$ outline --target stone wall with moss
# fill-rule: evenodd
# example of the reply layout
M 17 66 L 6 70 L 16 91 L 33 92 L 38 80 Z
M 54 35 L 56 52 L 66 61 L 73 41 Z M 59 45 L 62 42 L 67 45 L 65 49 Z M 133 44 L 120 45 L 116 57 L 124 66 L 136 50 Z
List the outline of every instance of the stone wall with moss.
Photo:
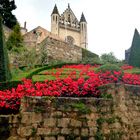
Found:
M 103 92 L 106 96 L 106 93 L 111 94 L 112 98 L 108 99 L 104 95 L 104 98 L 79 98 L 61 97 L 57 98 L 51 97 L 26 97 L 22 99 L 21 104 L 20 114 L 16 115 L 8 116 L 9 120 L 10 127 L 8 130 L 10 136 L 8 140 L 139 140 L 140 138 L 140 87 L 136 86 L 123 85 L 119 84 L 115 85 L 116 84 L 113 84 L 100 87 L 101 92 Z

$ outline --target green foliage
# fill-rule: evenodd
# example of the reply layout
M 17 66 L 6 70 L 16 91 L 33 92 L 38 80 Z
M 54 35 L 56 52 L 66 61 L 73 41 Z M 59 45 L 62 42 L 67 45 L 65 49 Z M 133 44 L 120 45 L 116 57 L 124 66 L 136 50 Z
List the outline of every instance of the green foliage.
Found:
M 3 24 L 12 29 L 16 24 L 17 23 L 17 19 L 16 19 L 15 15 L 13 15 L 12 11 L 16 9 L 15 1 L 13 0 L 0 0 L 0 6 L 1 4 L 0 11 L 0 15 L 2 16 L 3 20 Z
M 95 140 L 103 140 L 103 133 L 102 135 L 101 131 L 97 131 L 95 135 Z
M 18 84 L 23 83 L 20 81 L 10 81 L 6 82 L 0 82 L 0 90 L 4 90 L 9 89 L 16 87 L 17 87 Z
M 76 109 L 82 114 L 90 114 L 91 112 L 90 108 L 85 105 L 84 103 L 81 102 L 77 103 L 71 104 L 71 107 Z
M 9 62 L 7 50 L 5 46 L 5 42 L 3 32 L 2 23 L 2 19 L 0 16 L 0 82 L 2 82 L 7 81 L 11 79 L 11 75 L 9 66 Z
M 104 93 L 100 95 L 101 98 L 108 99 L 112 99 L 113 98 L 111 94 L 105 93 Z
M 135 28 L 135 31 L 132 43 L 131 48 L 130 54 L 128 62 L 129 65 L 136 67 L 140 67 L 140 36 L 137 30 Z
M 87 50 L 82 48 L 82 63 L 87 64 L 101 64 L 101 62 L 98 55 Z
M 36 67 L 34 66 L 38 64 L 38 55 L 35 49 L 36 48 L 33 48 L 29 50 L 28 49 L 24 49 L 21 54 L 17 56 L 17 59 L 16 57 L 18 64 L 19 62 L 19 66 L 27 66 L 29 70 L 30 69 Z
M 120 71 L 122 69 L 117 66 L 118 65 L 112 64 L 106 64 L 101 66 L 97 69 L 96 68 L 96 72 L 100 72 L 113 71 L 111 72 L 116 71 Z
M 44 45 L 40 46 L 39 57 L 39 63 L 42 65 L 49 63 L 47 62 L 48 60 L 47 56 L 48 58 L 47 53 L 47 47 L 45 45 L 43 46 Z
M 63 63 L 65 62 L 53 65 L 49 66 L 51 65 L 48 66 L 44 66 L 37 69 L 36 69 L 30 73 L 27 77 L 28 78 L 32 78 L 33 75 L 37 74 L 42 71 L 45 70 L 55 68 L 53 69 L 57 68 L 61 68 L 64 64 L 65 65 L 69 64 L 67 65 L 74 64 L 76 63 Z
M 33 127 L 32 130 L 32 135 L 31 133 L 32 137 L 36 137 L 35 136 L 37 132 L 37 129 Z
M 20 31 L 20 26 L 18 23 L 14 26 L 13 31 L 10 35 L 6 43 L 7 48 L 9 51 L 16 52 L 20 52 L 21 50 L 22 48 L 23 50 L 23 38 Z
M 114 56 L 113 52 L 109 52 L 111 53 L 105 53 L 100 56 L 102 57 L 100 57 L 102 62 L 105 63 L 112 63 L 110 64 L 115 63 L 117 63 L 119 60 Z
M 110 134 L 109 135 L 109 139 L 112 140 L 121 140 L 122 138 L 123 132 L 118 131 L 116 132 L 111 130 Z

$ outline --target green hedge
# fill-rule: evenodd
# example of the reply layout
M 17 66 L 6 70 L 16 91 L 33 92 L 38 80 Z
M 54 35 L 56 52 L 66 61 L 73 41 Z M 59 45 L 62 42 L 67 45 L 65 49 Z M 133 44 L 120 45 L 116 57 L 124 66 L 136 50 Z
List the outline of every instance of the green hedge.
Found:
M 56 68 L 60 68 L 65 65 L 70 65 L 77 64 L 79 63 L 58 63 L 60 64 L 56 64 L 51 66 L 44 66 L 40 68 L 39 68 L 36 70 L 30 73 L 26 78 L 30 78 L 31 79 L 33 75 L 35 75 L 44 70 Z
M 87 58 L 98 58 L 100 57 L 96 54 L 88 50 L 82 48 L 82 59 Z
M 97 70 L 96 68 L 96 72 L 100 72 L 113 71 L 120 71 L 121 69 L 121 68 L 114 64 L 107 64 L 100 66 Z
M 0 82 L 0 90 L 4 90 L 9 89 L 16 87 L 17 87 L 18 84 L 22 83 L 22 81 L 10 81 L 6 82 Z

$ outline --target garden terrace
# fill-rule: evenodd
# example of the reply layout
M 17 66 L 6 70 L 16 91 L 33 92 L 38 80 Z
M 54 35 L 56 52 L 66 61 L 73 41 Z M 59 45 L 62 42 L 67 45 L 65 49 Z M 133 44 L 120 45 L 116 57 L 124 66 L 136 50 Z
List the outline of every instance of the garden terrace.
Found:
M 105 98 L 90 98 L 84 97 L 80 98 L 66 97 L 25 97 L 21 99 L 20 113 L 16 115 L 12 115 L 8 117 L 5 121 L 11 126 L 11 129 L 4 130 L 4 133 L 9 132 L 9 140 L 19 140 L 24 138 L 26 140 L 33 139 L 46 140 L 61 140 L 59 139 L 68 140 L 74 140 L 78 139 L 85 140 L 91 140 L 93 139 L 98 140 L 103 139 L 107 140 L 109 139 L 113 140 L 115 139 L 122 140 L 126 140 L 131 139 L 136 140 L 140 139 L 140 135 L 139 131 L 140 127 L 139 119 L 140 113 L 140 87 L 138 86 L 127 85 L 117 84 L 108 84 L 110 85 L 105 85 L 99 88 L 101 91 L 112 95 L 112 98 L 108 99 L 104 97 Z

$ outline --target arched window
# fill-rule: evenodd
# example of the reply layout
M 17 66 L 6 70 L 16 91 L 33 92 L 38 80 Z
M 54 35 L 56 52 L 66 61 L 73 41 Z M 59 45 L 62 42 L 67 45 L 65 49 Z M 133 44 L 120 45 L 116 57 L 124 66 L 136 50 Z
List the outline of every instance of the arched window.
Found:
M 68 21 L 70 24 L 71 19 L 70 18 L 70 13 L 68 16 Z
M 73 37 L 71 36 L 67 36 L 65 39 L 66 42 L 71 45 L 74 45 L 75 41 Z

